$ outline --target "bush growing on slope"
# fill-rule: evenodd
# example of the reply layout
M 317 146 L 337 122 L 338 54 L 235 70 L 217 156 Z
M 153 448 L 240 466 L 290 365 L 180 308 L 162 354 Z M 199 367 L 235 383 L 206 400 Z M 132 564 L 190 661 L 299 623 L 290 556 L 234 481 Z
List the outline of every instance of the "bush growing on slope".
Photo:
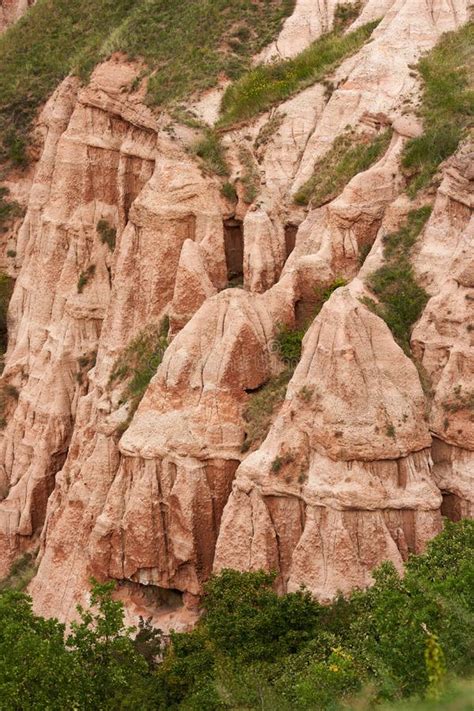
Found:
M 431 666 L 425 664 L 425 654 L 431 638 L 436 638 L 445 659 L 447 674 L 470 675 L 474 668 L 472 641 L 474 629 L 474 521 L 448 522 L 443 532 L 429 544 L 425 555 L 410 556 L 403 579 L 391 564 L 385 563 L 374 573 L 375 585 L 367 591 L 356 591 L 346 599 L 340 597 L 327 607 L 316 603 L 305 590 L 280 596 L 273 589 L 276 575 L 260 571 L 247 573 L 225 570 L 208 581 L 203 601 L 204 615 L 192 632 L 172 633 L 164 650 L 161 636 L 143 622 L 138 630 L 125 627 L 123 605 L 112 598 L 113 584 L 93 585 L 90 609 L 79 608 L 79 618 L 66 639 L 64 625 L 34 615 L 28 595 L 12 591 L 0 591 L 0 698 L 3 711 L 74 708 L 83 711 L 111 711 L 134 708 L 163 711 L 184 710 L 264 709 L 280 711 L 333 711 L 354 708 L 376 708 L 387 700 L 417 695 L 411 705 L 394 708 L 426 711 L 431 707 L 415 700 L 430 693 Z M 438 691 L 440 698 L 449 700 L 452 692 L 442 686 L 442 673 Z
M 408 353 L 410 352 L 410 335 L 413 324 L 418 320 L 428 299 L 426 291 L 416 283 L 415 274 L 410 262 L 410 253 L 420 232 L 431 214 L 431 206 L 426 206 L 409 212 L 406 224 L 395 233 L 386 234 L 383 240 L 385 264 L 368 277 L 367 283 L 380 302 L 377 304 L 371 299 L 363 299 L 364 303 L 373 311 L 386 321 L 399 345 Z

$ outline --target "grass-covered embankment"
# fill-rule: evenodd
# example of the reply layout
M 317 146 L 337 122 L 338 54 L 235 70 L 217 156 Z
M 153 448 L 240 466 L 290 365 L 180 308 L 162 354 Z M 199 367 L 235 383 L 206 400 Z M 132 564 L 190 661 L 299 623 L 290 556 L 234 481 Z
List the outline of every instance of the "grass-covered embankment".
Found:
M 249 67 L 251 57 L 273 39 L 278 32 L 283 20 L 293 10 L 294 0 L 187 0 L 183 3 L 166 0 L 73 0 L 39 0 L 21 20 L 0 37 L 0 161 L 9 159 L 20 166 L 28 161 L 26 148 L 28 131 L 39 107 L 68 73 L 73 71 L 85 78 L 95 65 L 114 51 L 123 51 L 133 58 L 143 58 L 146 63 L 145 74 L 150 74 L 148 101 L 152 106 L 184 99 L 191 93 L 214 85 L 222 73 L 235 80 Z
M 419 235 L 431 213 L 431 206 L 425 206 L 409 212 L 406 223 L 396 232 L 385 235 L 383 239 L 383 248 L 384 264 L 367 278 L 367 284 L 378 300 L 378 304 L 371 299 L 364 299 L 365 304 L 378 315 L 385 320 L 399 345 L 408 353 L 410 352 L 410 336 L 413 325 L 418 320 L 429 297 L 425 290 L 417 284 L 414 271 L 410 261 L 411 251 Z
M 454 153 L 469 127 L 473 127 L 474 103 L 474 22 L 470 22 L 457 31 L 446 34 L 432 51 L 419 62 L 418 69 L 423 80 L 424 88 L 421 105 L 419 112 L 424 124 L 424 131 L 423 135 L 408 142 L 402 160 L 403 167 L 410 181 L 408 191 L 413 196 L 419 189 L 428 185 L 436 172 L 440 163 Z
M 352 132 L 347 132 L 336 138 L 332 146 L 326 154 L 316 162 L 312 176 L 297 191 L 294 196 L 295 203 L 302 205 L 310 205 L 314 208 L 319 207 L 338 196 L 350 180 L 359 173 L 366 170 L 383 156 L 389 145 L 392 133 L 389 129 L 373 137 Z
M 292 59 L 260 65 L 245 74 L 237 81 L 228 87 L 222 99 L 220 126 L 225 127 L 244 120 L 248 120 L 256 115 L 289 98 L 306 87 L 322 80 L 339 66 L 342 61 L 359 50 L 369 39 L 378 22 L 371 22 L 345 35 L 341 27 L 323 36 L 314 42 L 305 50 Z

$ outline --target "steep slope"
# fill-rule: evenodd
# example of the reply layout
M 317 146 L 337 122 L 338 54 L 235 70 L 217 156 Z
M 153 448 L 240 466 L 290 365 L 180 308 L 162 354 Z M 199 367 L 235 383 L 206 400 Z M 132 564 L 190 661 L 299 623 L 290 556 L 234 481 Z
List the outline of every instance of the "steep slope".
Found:
M 329 65 L 323 81 L 304 84 L 284 101 L 238 125 L 202 126 L 202 119 L 217 123 L 219 103 L 230 73 L 212 90 L 204 76 L 159 112 L 151 108 L 143 65 L 116 52 L 96 67 L 87 83 L 68 75 L 49 98 L 37 121 L 37 160 L 26 212 L 15 246 L 18 274 L 9 312 L 9 342 L 3 378 L 6 424 L 1 443 L 0 574 L 6 574 L 16 556 L 40 544 L 39 569 L 30 588 L 38 611 L 70 620 L 77 602 L 85 597 L 89 576 L 118 579 L 132 615 L 145 608 L 155 613 L 169 598 L 167 590 L 179 592 L 188 608 L 196 605 L 203 580 L 219 567 L 278 569 L 281 590 L 305 584 L 322 599 L 371 581 L 370 570 L 387 557 L 400 567 L 409 551 L 419 551 L 441 526 L 441 511 L 456 518 L 472 507 L 472 340 L 469 326 L 472 184 L 472 155 L 467 142 L 443 168 L 443 179 L 410 201 L 405 192 L 408 177 L 399 160 L 422 129 L 413 112 L 422 89 L 413 65 L 446 33 L 468 22 L 470 2 L 367 1 L 346 29 L 337 29 L 337 4 L 298 2 L 280 35 L 260 57 L 293 57 L 335 22 L 335 38 L 382 18 L 360 50 Z M 412 355 L 432 383 L 433 394 L 424 394 L 416 366 L 394 339 L 387 325 L 359 299 L 374 296 L 364 283 L 384 262 L 384 238 L 402 227 L 409 211 L 434 202 L 433 209 L 417 240 L 411 259 L 416 276 L 431 297 L 412 335 Z M 350 145 L 361 146 L 352 168 L 334 195 L 302 208 L 293 197 L 321 168 L 330 150 L 343 150 L 350 125 Z M 246 451 L 247 408 L 285 370 L 291 383 L 265 440 Z M 309 326 L 300 363 L 286 362 L 281 347 L 282 333 Z M 351 284 L 336 290 L 322 308 L 321 293 L 343 280 Z M 139 5 L 115 37 L 138 23 Z M 159 69 L 148 86 L 150 98 L 161 80 Z

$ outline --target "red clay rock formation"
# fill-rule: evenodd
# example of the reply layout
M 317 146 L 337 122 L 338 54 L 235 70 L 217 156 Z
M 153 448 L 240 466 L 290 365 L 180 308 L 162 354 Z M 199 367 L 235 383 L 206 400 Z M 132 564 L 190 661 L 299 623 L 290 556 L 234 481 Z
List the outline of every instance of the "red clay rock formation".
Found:
M 357 24 L 383 16 L 372 40 L 332 76 L 335 90 L 329 98 L 321 84 L 309 87 L 274 110 L 223 136 L 231 168 L 230 181 L 243 180 L 242 148 L 254 163 L 255 195 L 253 205 L 222 199 L 220 180 L 210 175 L 188 150 L 196 134 L 181 125 L 169 136 L 170 116 L 154 114 L 144 103 L 143 90 L 129 91 L 138 69 L 117 56 L 97 67 L 86 89 L 68 77 L 46 104 L 37 125 L 44 142 L 16 246 L 19 272 L 10 308 L 10 335 L 3 382 L 20 391 L 0 443 L 0 576 L 7 572 L 16 555 L 40 542 L 39 569 L 30 587 L 37 611 L 71 620 L 76 603 L 85 599 L 89 575 L 117 579 L 132 616 L 154 610 L 146 591 L 175 591 L 193 609 L 205 578 L 223 567 L 277 569 L 281 590 L 305 584 L 321 599 L 371 582 L 372 567 L 389 558 L 400 568 L 409 551 L 419 551 L 440 528 L 440 512 L 456 517 L 471 512 L 474 438 L 472 427 L 472 304 L 474 287 L 470 217 L 471 159 L 465 148 L 445 166 L 431 216 L 417 244 L 413 263 L 431 298 L 412 336 L 413 351 L 432 384 L 432 402 L 423 392 L 416 366 L 395 343 L 387 326 L 358 300 L 364 293 L 362 278 L 381 263 L 383 234 L 397 228 L 410 208 L 398 160 L 406 140 L 420 129 L 416 121 L 403 113 L 420 89 L 409 67 L 447 31 L 467 22 L 469 2 L 367 0 Z M 315 210 L 296 207 L 291 197 L 346 125 L 375 135 L 386 121 L 395 131 L 387 153 L 367 171 L 355 176 L 336 199 Z M 275 353 L 276 333 L 309 315 L 318 289 L 340 277 L 352 282 L 332 295 L 308 330 L 301 359 L 264 443 L 250 454 L 241 451 L 245 435 L 244 412 L 253 395 L 284 367 Z M 158 328 L 168 315 L 170 344 L 158 369 L 150 357 L 150 382 L 136 412 L 112 372 L 126 349 L 148 327 Z M 278 40 L 261 58 L 291 55 L 331 25 L 335 4 L 300 1 Z M 102 220 L 116 231 L 115 248 L 103 241 L 97 224 Z M 200 103 L 203 114 L 215 113 L 216 93 L 211 91 Z M 233 269 L 239 273 L 240 256 L 244 288 L 226 288 Z M 179 624 L 179 616 L 167 611 L 167 625 Z M 361 272 L 360 253 L 373 246 Z M 229 228 L 238 242 L 229 256 Z

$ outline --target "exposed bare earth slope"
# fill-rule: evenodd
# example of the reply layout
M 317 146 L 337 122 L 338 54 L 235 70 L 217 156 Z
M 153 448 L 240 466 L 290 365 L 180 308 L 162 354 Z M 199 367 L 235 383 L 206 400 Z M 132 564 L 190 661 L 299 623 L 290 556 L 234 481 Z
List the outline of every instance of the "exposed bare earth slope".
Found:
M 41 110 L 36 131 L 41 145 L 34 171 L 20 192 L 27 212 L 7 247 L 15 246 L 15 287 L 9 310 L 9 340 L 2 386 L 7 387 L 6 424 L 0 436 L 0 577 L 24 551 L 38 548 L 38 569 L 30 588 L 37 612 L 70 620 L 87 591 L 89 576 L 116 579 L 132 617 L 145 609 L 159 615 L 169 590 L 182 594 L 183 611 L 168 624 L 188 623 L 206 577 L 219 568 L 276 569 L 281 591 L 305 585 L 321 600 L 371 582 L 371 569 L 387 558 L 400 568 L 410 552 L 418 552 L 440 530 L 442 513 L 456 519 L 474 513 L 474 236 L 472 219 L 473 151 L 466 142 L 442 167 L 439 182 L 410 202 L 399 158 L 407 141 L 422 130 L 413 112 L 422 87 L 413 66 L 446 32 L 460 28 L 469 18 L 470 0 L 366 0 L 354 27 L 382 17 L 369 42 L 330 75 L 331 88 L 317 83 L 303 89 L 275 110 L 220 133 L 238 198 L 222 194 L 223 181 L 200 164 L 191 150 L 198 130 L 145 106 L 138 66 L 116 54 L 96 68 L 87 86 L 68 76 Z M 366 305 L 367 277 L 383 264 L 383 237 L 404 225 L 409 211 L 427 204 L 433 208 L 418 237 L 411 263 L 429 299 L 412 333 L 410 354 L 399 347 L 386 323 Z M 319 207 L 297 207 L 292 195 L 311 177 L 315 163 L 349 126 L 368 141 L 391 129 L 386 151 L 369 168 L 356 174 L 336 197 Z M 260 58 L 291 57 L 331 26 L 336 3 L 298 1 L 279 38 Z M 250 406 L 288 366 L 288 385 L 270 415 L 271 425 L 262 442 L 247 443 Z M 299 363 L 282 363 L 277 346 L 283 329 L 299 328 L 308 326 Z M 221 89 L 193 101 L 192 110 L 212 121 Z M 129 382 L 140 351 L 144 395 L 140 402 Z M 315 316 L 319 293 L 337 281 L 339 285 Z

